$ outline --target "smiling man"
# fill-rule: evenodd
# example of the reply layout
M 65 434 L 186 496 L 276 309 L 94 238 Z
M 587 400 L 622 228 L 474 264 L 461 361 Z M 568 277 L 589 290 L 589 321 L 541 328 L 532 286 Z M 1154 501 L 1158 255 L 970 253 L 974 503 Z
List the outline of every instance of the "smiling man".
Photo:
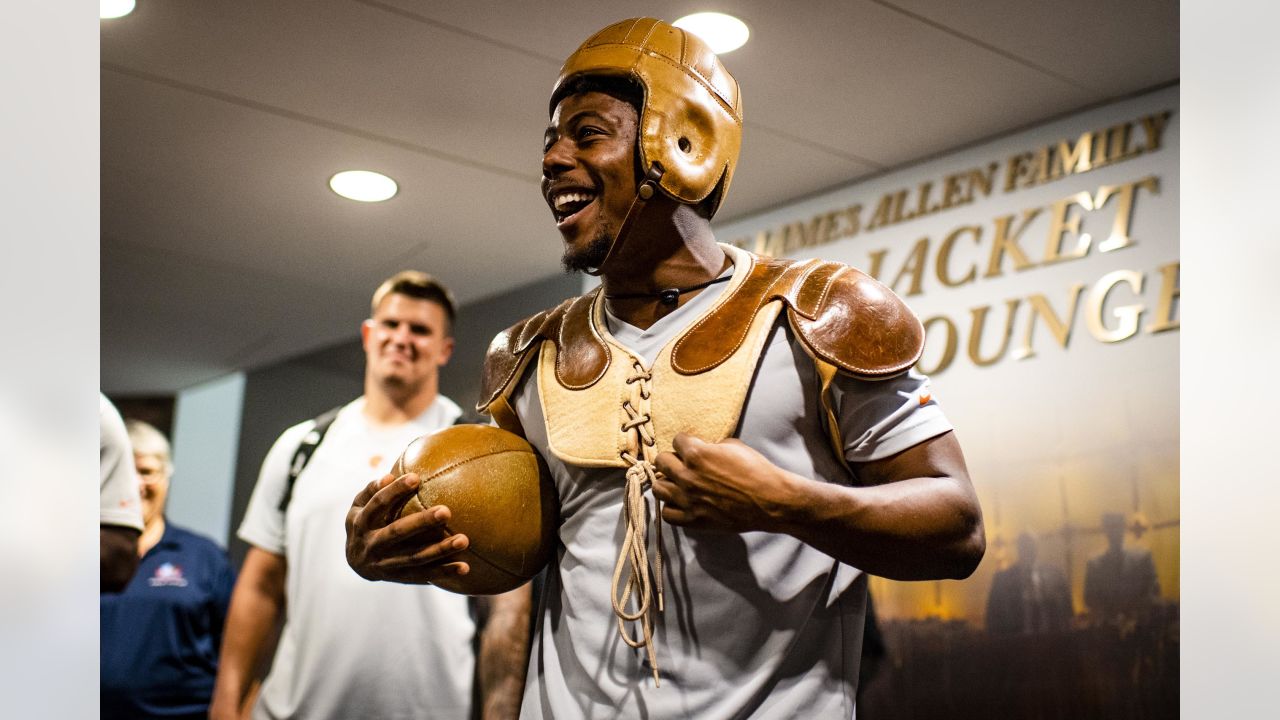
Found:
M 593 35 L 566 61 L 554 86 L 543 147 L 542 191 L 564 240 L 564 265 L 602 276 L 601 288 L 520 322 L 494 339 L 486 361 L 481 405 L 502 427 L 524 435 L 547 462 L 560 496 L 559 548 L 549 569 L 525 686 L 522 718 L 828 718 L 853 717 L 868 573 L 905 580 L 967 577 L 986 550 L 981 514 L 955 434 L 930 392 L 928 380 L 911 369 L 922 351 L 923 331 L 916 317 L 890 290 L 857 270 L 833 262 L 770 260 L 716 242 L 710 222 L 731 183 L 743 127 L 740 90 L 719 59 L 696 37 L 655 19 L 618 22 Z M 392 538 L 433 532 L 432 513 L 380 523 L 413 490 L 414 476 L 372 484 L 356 498 L 349 524 L 348 558 L 386 557 Z M 449 542 L 437 542 L 402 579 L 414 582 L 468 570 Z
M 370 474 L 388 469 L 410 441 L 456 423 L 461 408 L 438 392 L 439 369 L 452 355 L 454 305 L 447 290 L 424 272 L 404 271 L 384 281 L 373 295 L 370 318 L 360 326 L 366 365 L 363 395 L 340 409 L 286 430 L 268 453 L 238 536 L 251 545 L 231 602 L 211 718 L 236 718 L 250 710 L 253 718 L 472 718 L 474 678 L 483 670 L 485 702 L 514 706 L 521 685 L 527 628 L 527 607 L 521 604 L 514 616 L 504 613 L 500 603 L 477 607 L 470 599 L 435 588 L 370 583 L 355 574 L 344 560 L 343 519 L 352 495 Z M 271 668 L 254 703 L 254 670 L 270 657 L 270 641 L 280 619 L 284 624 Z M 521 659 L 504 670 L 499 659 L 510 655 Z M 477 609 L 490 620 L 477 630 Z M 513 652 L 501 645 L 509 638 L 520 645 Z M 504 704 L 501 680 L 511 679 Z M 502 623 L 519 623 L 513 631 Z

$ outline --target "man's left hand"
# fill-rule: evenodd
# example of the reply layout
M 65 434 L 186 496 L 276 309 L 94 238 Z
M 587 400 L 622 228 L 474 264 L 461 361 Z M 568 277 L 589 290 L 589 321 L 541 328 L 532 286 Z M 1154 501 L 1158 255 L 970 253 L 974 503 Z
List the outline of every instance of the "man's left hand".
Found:
M 709 444 L 694 436 L 682 433 L 673 438 L 674 452 L 664 452 L 656 458 L 655 465 L 662 474 L 653 485 L 653 495 L 664 503 L 662 519 L 673 524 L 728 532 L 765 531 L 779 532 L 783 524 L 784 511 L 794 494 L 791 477 L 766 459 L 763 455 L 735 438 Z

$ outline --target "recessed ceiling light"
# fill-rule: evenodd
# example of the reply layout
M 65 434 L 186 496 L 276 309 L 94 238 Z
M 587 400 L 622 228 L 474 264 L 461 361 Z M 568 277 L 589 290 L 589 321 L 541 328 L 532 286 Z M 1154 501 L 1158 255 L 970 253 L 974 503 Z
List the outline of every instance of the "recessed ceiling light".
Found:
M 398 190 L 397 182 L 388 177 L 376 172 L 360 170 L 351 170 L 337 173 L 329 179 L 329 186 L 334 192 L 349 199 L 365 202 L 377 202 L 386 200 L 394 196 Z
M 716 12 L 702 12 L 684 16 L 672 24 L 696 35 L 706 42 L 716 54 L 722 54 L 730 52 L 744 45 L 749 37 L 749 30 L 745 23 L 733 16 Z
M 100 18 L 105 19 L 112 19 L 124 16 L 132 12 L 135 7 L 135 0 L 100 0 Z

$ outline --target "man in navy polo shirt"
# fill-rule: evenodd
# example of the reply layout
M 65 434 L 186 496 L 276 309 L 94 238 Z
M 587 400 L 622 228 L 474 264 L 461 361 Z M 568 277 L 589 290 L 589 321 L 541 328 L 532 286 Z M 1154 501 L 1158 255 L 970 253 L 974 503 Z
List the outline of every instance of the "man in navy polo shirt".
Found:
M 145 527 L 139 540 L 140 566 L 123 592 L 101 594 L 101 715 L 102 719 L 206 718 L 214 684 L 223 627 L 235 576 L 224 551 L 213 541 L 167 522 L 163 514 L 172 471 L 169 443 L 159 431 L 144 422 L 129 421 L 128 429 L 140 482 Z

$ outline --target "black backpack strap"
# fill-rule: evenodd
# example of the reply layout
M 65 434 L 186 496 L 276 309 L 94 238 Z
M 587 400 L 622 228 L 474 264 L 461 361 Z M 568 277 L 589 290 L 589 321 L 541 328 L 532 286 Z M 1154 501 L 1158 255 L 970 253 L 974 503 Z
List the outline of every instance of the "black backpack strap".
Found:
M 325 412 L 315 418 L 313 429 L 306 434 L 293 455 L 288 474 L 286 488 L 278 507 L 281 512 L 285 512 L 292 498 L 295 483 L 342 408 L 340 405 Z

